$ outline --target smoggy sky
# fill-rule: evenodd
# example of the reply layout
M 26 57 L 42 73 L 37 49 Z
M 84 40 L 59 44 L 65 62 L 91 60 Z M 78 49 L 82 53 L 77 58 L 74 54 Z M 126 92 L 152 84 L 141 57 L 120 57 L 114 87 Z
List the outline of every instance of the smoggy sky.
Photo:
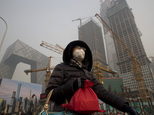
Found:
M 18 39 L 42 53 L 47 56 L 53 56 L 51 63 L 52 65 L 59 63 L 61 60 L 61 55 L 55 53 L 51 51 L 40 46 L 40 42 L 44 41 L 48 42 L 54 45 L 57 43 L 63 47 L 65 47 L 70 41 L 78 39 L 78 31 L 79 21 L 71 21 L 78 18 L 83 18 L 93 16 L 97 13 L 99 13 L 100 7 L 100 0 L 0 0 L 0 17 L 4 18 L 8 25 L 8 28 L 3 45 L 0 52 L 0 61 L 7 47 L 14 43 Z M 153 4 L 154 6 L 154 0 L 127 0 L 128 3 L 134 15 L 137 26 L 142 33 L 143 34 L 141 38 L 146 52 L 148 57 L 150 56 L 154 56 L 154 44 L 153 46 L 154 41 L 153 36 L 154 38 L 154 15 L 153 13 L 154 9 Z M 1 42 L 6 28 L 5 23 L 0 19 L 0 42 Z M 82 20 L 84 22 L 89 18 Z

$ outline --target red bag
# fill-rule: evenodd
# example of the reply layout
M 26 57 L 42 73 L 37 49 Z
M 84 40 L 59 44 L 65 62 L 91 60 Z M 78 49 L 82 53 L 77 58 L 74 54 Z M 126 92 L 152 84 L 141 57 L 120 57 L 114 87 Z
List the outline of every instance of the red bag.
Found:
M 87 114 L 88 113 L 101 112 L 105 112 L 105 110 L 100 110 L 99 105 L 98 98 L 94 91 L 90 88 L 92 87 L 94 83 L 90 81 L 86 80 L 85 81 L 84 88 L 80 88 L 75 92 L 70 101 L 68 104 L 62 104 L 62 108 L 63 107 L 69 110 L 78 112 L 79 113 L 83 113 Z

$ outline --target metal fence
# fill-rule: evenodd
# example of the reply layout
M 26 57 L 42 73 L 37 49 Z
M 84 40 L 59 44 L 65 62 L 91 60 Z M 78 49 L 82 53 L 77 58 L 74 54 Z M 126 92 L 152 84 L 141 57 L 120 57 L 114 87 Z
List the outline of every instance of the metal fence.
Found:
M 128 100 L 132 108 L 134 108 L 139 114 L 140 115 L 154 115 L 154 102 L 151 102 L 153 101 L 149 98 L 147 98 L 146 101 L 144 101 L 141 99 L 132 99 Z M 97 115 L 124 115 L 124 113 L 108 105 L 106 105 L 106 112 L 105 113 L 101 113 L 99 112 L 94 114 Z
M 112 92 L 110 89 L 109 91 L 121 97 L 127 99 L 131 107 L 135 109 L 139 114 L 140 115 L 154 115 L 154 103 L 150 97 L 147 98 L 143 100 L 139 98 L 135 98 L 130 94 L 132 94 L 131 90 L 125 87 L 124 89 L 122 86 L 122 90 L 123 89 L 121 93 L 117 93 L 116 91 Z M 96 115 L 124 115 L 127 113 L 124 113 L 106 104 L 105 103 L 105 108 L 104 105 L 100 105 L 100 109 L 104 109 L 107 111 L 104 113 L 102 113 L 98 112 L 93 114 Z M 37 103 L 29 103 L 27 107 L 28 108 L 23 110 L 29 110 L 33 115 L 37 115 L 40 110 L 41 112 L 41 106 L 42 108 L 44 104 L 39 103 L 35 104 Z M 9 107 L 6 106 L 6 102 L 4 100 L 4 103 L 0 105 L 0 115 L 1 115 L 1 112 L 5 113 L 9 113 L 8 111 Z M 17 113 L 22 112 L 20 111 L 24 111 L 20 108 L 23 108 L 23 104 L 19 104 L 18 111 Z M 28 101 L 31 102 L 33 101 Z M 32 109 L 27 109 L 30 108 Z M 10 112 L 13 113 L 15 112 Z

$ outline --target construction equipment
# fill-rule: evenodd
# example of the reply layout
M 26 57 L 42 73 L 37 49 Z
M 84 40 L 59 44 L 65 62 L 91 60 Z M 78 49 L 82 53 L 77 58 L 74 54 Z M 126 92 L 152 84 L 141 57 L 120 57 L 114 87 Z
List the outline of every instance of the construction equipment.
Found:
M 73 22 L 74 21 L 78 21 L 79 19 L 80 23 L 80 28 L 82 25 L 82 20 L 84 19 L 91 18 L 93 17 L 87 17 L 83 18 L 79 18 L 71 21 Z
M 114 77 L 117 73 L 117 72 L 111 69 L 103 68 L 101 63 L 96 62 L 95 61 L 93 65 L 94 71 L 94 75 L 101 84 L 105 84 L 103 82 L 103 76 L 102 71 L 104 71 L 108 73 L 111 73 Z
M 64 48 L 63 48 L 59 45 L 58 44 L 54 45 L 46 42 L 45 41 L 41 41 L 43 42 L 39 45 L 53 51 L 57 53 L 62 55 Z
M 93 67 L 98 68 L 106 72 L 111 73 L 114 77 L 117 73 L 118 72 L 111 69 L 108 69 L 101 67 L 101 63 L 97 63 L 93 65 L 95 66 Z
M 48 66 L 45 68 L 34 70 L 27 70 L 23 71 L 28 75 L 28 73 L 33 72 L 46 71 L 46 80 L 45 78 L 46 87 L 47 87 L 51 73 L 51 69 L 52 71 L 54 67 L 52 67 L 50 66 L 51 60 L 52 57 L 50 55 L 49 59 Z
M 101 17 L 97 14 L 95 14 L 96 17 L 103 25 L 111 34 L 112 36 L 113 34 L 113 38 L 123 47 L 121 48 L 124 48 L 130 57 L 132 64 L 132 71 L 134 75 L 137 85 L 140 98 L 144 100 L 147 98 L 147 94 L 146 89 L 145 82 L 143 77 L 140 63 L 135 55 L 132 51 L 129 51 L 129 50 L 121 41 L 118 37 L 111 29 Z

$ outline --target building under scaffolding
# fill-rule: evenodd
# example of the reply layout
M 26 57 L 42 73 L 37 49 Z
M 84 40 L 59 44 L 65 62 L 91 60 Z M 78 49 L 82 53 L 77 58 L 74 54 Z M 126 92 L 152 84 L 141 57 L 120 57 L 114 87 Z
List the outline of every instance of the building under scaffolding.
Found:
M 146 54 L 140 37 L 141 37 L 141 35 L 136 25 L 133 14 L 130 7 L 128 5 L 126 1 L 127 0 L 115 0 L 111 2 L 110 0 L 105 0 L 105 1 L 101 3 L 101 7 L 100 14 L 101 16 L 106 22 L 114 32 L 124 44 L 131 52 L 132 49 L 134 53 L 140 62 L 143 75 L 147 89 L 148 95 L 149 96 L 152 94 L 154 98 L 153 92 L 154 90 L 154 80 L 150 69 L 149 62 L 149 61 Z M 114 65 L 113 63 L 117 64 L 119 68 L 119 75 L 123 80 L 123 85 L 131 89 L 132 92 L 133 90 L 137 98 L 138 96 L 138 90 L 137 86 L 131 67 L 131 61 L 127 53 L 112 37 L 106 30 L 105 28 L 104 30 L 105 35 L 107 50 L 108 54 L 110 54 L 110 57 L 108 55 L 108 57 L 113 59 L 108 60 L 110 61 L 109 64 Z M 113 62 L 115 61 L 111 60 L 114 59 L 113 55 L 116 56 L 113 54 L 116 54 L 117 58 L 117 62 Z M 115 50 L 115 52 L 112 50 L 111 45 L 114 46 Z M 107 44 L 110 43 L 109 45 Z

